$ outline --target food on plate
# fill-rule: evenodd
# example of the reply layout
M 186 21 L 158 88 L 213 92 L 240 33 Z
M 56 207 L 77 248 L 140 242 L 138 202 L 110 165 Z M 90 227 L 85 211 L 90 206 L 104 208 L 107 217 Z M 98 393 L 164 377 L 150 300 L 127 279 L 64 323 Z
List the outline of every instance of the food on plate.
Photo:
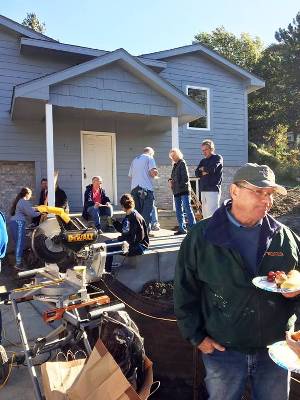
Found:
M 286 275 L 284 271 L 271 271 L 268 273 L 267 280 L 270 282 L 276 282 L 276 284 L 282 282 L 286 279 Z
M 291 338 L 296 341 L 300 341 L 300 330 L 292 333 L 291 334 Z
M 291 332 L 289 331 L 287 332 L 286 333 L 286 342 L 290 349 L 294 351 L 300 359 L 300 331 L 295 332 Z
M 280 286 L 282 288 L 287 289 L 300 288 L 300 272 L 296 270 L 291 270 L 287 275 L 287 279 L 282 282 Z
M 289 289 L 300 288 L 300 272 L 294 269 L 287 273 L 287 274 L 283 271 L 270 271 L 268 274 L 267 278 L 268 282 L 275 282 L 278 288 L 287 289 Z

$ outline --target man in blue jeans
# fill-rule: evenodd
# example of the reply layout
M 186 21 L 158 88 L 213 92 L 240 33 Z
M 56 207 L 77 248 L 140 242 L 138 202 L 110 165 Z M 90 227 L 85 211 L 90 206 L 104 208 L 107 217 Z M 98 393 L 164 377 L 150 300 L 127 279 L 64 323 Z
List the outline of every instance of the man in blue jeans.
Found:
M 113 214 L 113 208 L 110 202 L 110 200 L 105 191 L 102 187 L 103 181 L 100 176 L 94 176 L 92 179 L 92 184 L 86 186 L 84 197 L 84 206 L 83 210 L 82 215 L 87 221 L 89 217 L 91 217 L 99 234 L 103 233 L 101 229 L 101 217 L 104 216 L 111 218 Z
M 295 313 L 300 315 L 300 291 L 285 295 L 256 288 L 252 282 L 253 277 L 266 276 L 270 270 L 282 270 L 288 272 L 293 269 L 300 270 L 300 238 L 287 227 L 277 221 L 268 214 L 273 202 L 273 195 L 277 193 L 286 194 L 286 189 L 275 183 L 274 173 L 268 166 L 249 163 L 240 168 L 236 173 L 230 188 L 231 200 L 226 201 L 210 218 L 204 219 L 194 226 L 184 240 L 179 251 L 175 275 L 174 296 L 175 312 L 182 335 L 201 351 L 206 373 L 205 383 L 211 400 L 240 400 L 244 392 L 246 381 L 250 379 L 253 400 L 284 400 L 288 399 L 287 371 L 273 362 L 268 355 L 267 346 L 284 339 L 288 320 Z
M 131 194 L 133 197 L 135 204 L 135 209 L 141 214 L 145 221 L 149 231 L 150 227 L 151 215 L 154 203 L 154 198 L 153 179 L 158 176 L 158 172 L 154 158 L 154 150 L 150 147 L 145 147 L 143 152 L 144 153 L 136 157 L 135 157 L 131 164 L 130 169 L 128 175 L 131 180 Z
M 5 257 L 7 246 L 8 240 L 8 236 L 6 227 L 6 223 L 4 215 L 1 211 L 0 213 L 0 273 L 1 271 L 1 259 Z M 0 312 L 0 343 L 1 345 L 2 337 L 2 323 L 1 310 Z

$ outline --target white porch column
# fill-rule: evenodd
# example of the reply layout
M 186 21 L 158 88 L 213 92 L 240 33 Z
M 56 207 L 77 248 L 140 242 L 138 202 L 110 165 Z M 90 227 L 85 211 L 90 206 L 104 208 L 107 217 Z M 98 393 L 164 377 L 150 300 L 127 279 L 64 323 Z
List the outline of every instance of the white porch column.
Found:
M 171 123 L 172 141 L 172 148 L 179 148 L 179 142 L 178 125 L 178 117 L 171 117 Z
M 48 191 L 48 206 L 55 206 L 55 195 L 54 172 L 54 158 L 53 135 L 53 115 L 52 104 L 45 104 L 45 111 L 46 133 L 46 151 L 47 169 Z

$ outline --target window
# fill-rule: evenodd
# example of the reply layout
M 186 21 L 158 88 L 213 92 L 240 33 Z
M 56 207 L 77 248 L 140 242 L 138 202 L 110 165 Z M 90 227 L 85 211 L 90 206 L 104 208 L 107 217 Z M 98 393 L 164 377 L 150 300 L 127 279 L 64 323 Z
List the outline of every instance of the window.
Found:
M 208 88 L 192 86 L 187 86 L 186 91 L 187 95 L 189 96 L 197 102 L 198 102 L 201 107 L 205 110 L 205 116 L 198 118 L 198 119 L 191 122 L 187 125 L 188 129 L 209 130 L 210 130 L 210 106 L 209 101 L 210 103 L 209 94 L 209 90 Z

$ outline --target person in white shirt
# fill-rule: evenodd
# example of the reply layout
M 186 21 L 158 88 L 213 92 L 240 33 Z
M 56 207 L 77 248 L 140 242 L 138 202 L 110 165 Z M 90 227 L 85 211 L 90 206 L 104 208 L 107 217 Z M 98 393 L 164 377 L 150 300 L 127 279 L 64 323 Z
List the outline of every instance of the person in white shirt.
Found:
M 150 147 L 145 147 L 142 154 L 134 158 L 131 164 L 128 176 L 130 177 L 131 181 L 131 194 L 135 200 L 136 209 L 143 217 L 145 221 L 148 228 L 151 220 L 151 213 L 153 208 L 154 202 L 153 179 L 158 176 L 158 172 L 154 158 L 154 150 Z

